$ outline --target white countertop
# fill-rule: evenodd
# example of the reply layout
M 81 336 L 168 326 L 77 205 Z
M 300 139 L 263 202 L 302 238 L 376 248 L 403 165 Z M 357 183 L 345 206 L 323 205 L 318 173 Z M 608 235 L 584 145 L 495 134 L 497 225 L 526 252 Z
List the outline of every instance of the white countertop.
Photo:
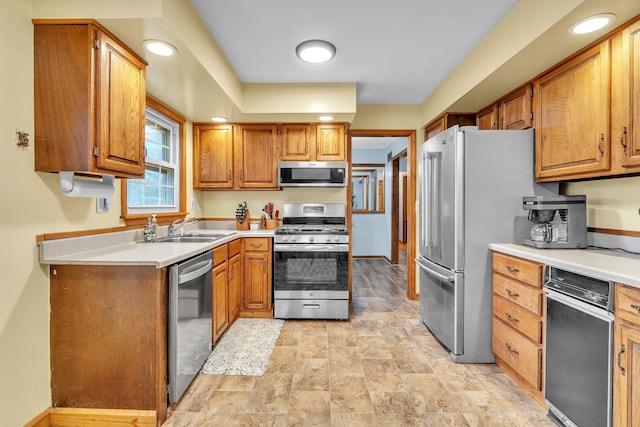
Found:
M 518 244 L 504 243 L 490 243 L 490 249 L 511 255 L 543 263 L 547 265 L 596 278 L 613 281 L 640 288 L 640 255 L 616 250 L 589 247 L 585 249 L 539 249 Z
M 138 242 L 136 238 L 128 232 L 109 234 L 120 234 L 120 236 L 88 236 L 39 242 L 40 250 L 40 263 L 46 264 L 119 265 L 152 265 L 159 268 L 167 266 L 196 255 L 241 237 L 273 237 L 275 231 L 264 229 L 253 231 L 218 229 L 194 230 L 201 234 L 209 234 L 228 233 L 229 235 L 211 242 L 184 243 L 154 242 L 150 243 Z

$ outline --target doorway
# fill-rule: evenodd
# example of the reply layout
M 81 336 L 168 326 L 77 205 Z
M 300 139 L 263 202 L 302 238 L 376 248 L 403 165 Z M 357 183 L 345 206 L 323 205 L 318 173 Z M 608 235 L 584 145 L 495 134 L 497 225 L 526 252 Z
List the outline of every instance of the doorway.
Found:
M 417 299 L 414 259 L 416 251 L 416 217 L 415 210 L 409 207 L 415 206 L 417 174 L 416 167 L 416 130 L 357 130 L 351 129 L 348 133 L 349 160 L 352 165 L 356 163 L 351 156 L 353 138 L 406 138 L 406 149 L 385 159 L 385 163 L 390 165 L 390 173 L 387 174 L 390 185 L 386 187 L 390 193 L 386 196 L 390 201 L 387 206 L 391 214 L 391 224 L 387 238 L 391 245 L 389 262 L 398 264 L 399 244 L 406 245 L 407 297 L 413 300 Z M 352 183 L 351 174 L 353 170 L 350 166 L 347 196 L 348 200 L 347 219 L 349 229 L 353 231 L 353 209 L 351 201 L 352 193 Z M 406 164 L 406 178 L 403 178 L 400 169 L 402 164 Z

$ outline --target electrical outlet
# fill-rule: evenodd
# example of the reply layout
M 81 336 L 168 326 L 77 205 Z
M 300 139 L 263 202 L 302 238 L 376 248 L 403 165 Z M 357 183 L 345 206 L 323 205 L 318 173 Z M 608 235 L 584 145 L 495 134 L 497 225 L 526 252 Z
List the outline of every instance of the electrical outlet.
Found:
M 196 207 L 195 199 L 193 197 L 191 200 L 191 210 L 194 210 Z
M 27 150 L 30 146 L 30 142 L 29 138 L 30 136 L 28 132 L 23 130 L 17 129 L 16 130 L 15 140 L 16 148 L 18 149 Z

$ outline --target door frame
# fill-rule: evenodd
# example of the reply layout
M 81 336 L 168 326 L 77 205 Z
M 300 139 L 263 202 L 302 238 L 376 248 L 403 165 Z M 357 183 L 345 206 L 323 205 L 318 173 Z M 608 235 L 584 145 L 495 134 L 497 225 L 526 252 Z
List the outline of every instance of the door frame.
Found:
M 416 130 L 383 130 L 361 129 L 349 129 L 347 136 L 347 157 L 350 165 L 352 164 L 351 151 L 352 143 L 352 137 L 407 137 L 407 204 L 408 208 L 407 217 L 407 232 L 408 236 L 407 243 L 407 297 L 412 300 L 418 299 L 416 288 L 416 270 L 413 261 L 416 255 L 416 214 L 415 210 L 416 196 L 417 173 L 416 169 L 417 161 Z M 347 222 L 348 230 L 352 228 L 351 184 L 351 182 L 350 178 L 346 195 L 347 215 Z M 349 283 L 349 289 L 352 290 L 352 278 L 350 274 Z M 352 259 L 351 246 L 350 247 L 349 253 L 350 263 Z M 396 229 L 396 239 L 397 241 L 398 230 Z M 396 260 L 397 258 L 397 248 L 396 250 Z

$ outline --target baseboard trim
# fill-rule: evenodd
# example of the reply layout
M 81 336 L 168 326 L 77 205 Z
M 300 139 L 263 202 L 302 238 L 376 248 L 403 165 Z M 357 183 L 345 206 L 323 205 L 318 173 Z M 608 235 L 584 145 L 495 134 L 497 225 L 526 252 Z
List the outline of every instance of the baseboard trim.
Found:
M 25 427 L 75 427 L 80 425 L 85 426 L 115 427 L 120 426 L 145 427 L 155 427 L 157 423 L 156 411 L 150 410 L 105 409 L 83 408 L 49 408 L 38 415 L 25 425 Z

